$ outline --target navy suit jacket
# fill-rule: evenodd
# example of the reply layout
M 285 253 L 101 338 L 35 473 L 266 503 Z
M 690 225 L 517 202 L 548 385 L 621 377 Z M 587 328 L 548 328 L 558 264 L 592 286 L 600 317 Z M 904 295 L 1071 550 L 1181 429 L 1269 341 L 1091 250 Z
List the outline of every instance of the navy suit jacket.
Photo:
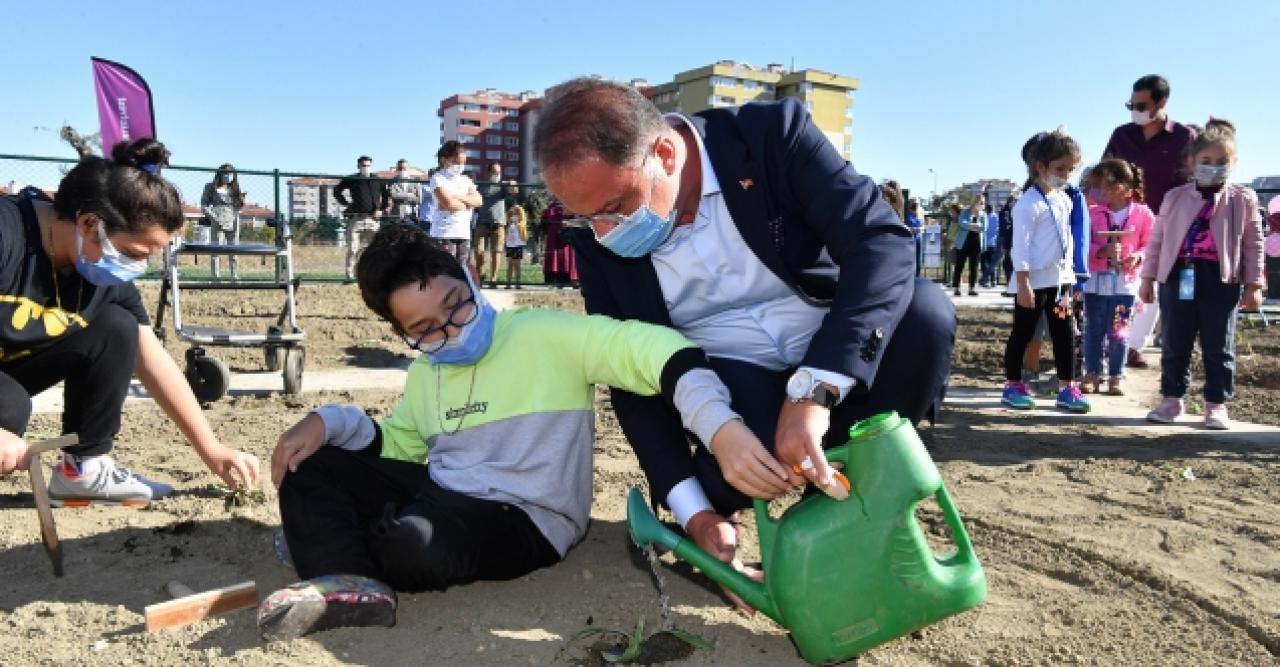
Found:
M 830 307 L 801 364 L 850 376 L 857 381 L 852 395 L 873 391 L 883 345 L 891 336 L 913 296 L 916 247 L 909 229 L 881 197 L 878 186 L 843 159 L 798 101 L 790 99 L 699 112 L 690 119 L 702 138 L 733 221 L 755 256 L 806 301 Z M 672 326 L 652 261 L 648 258 L 621 259 L 600 245 L 588 229 L 566 231 L 575 250 L 582 293 L 588 313 Z M 643 397 L 618 389 L 612 389 L 613 408 L 648 478 L 653 500 L 664 502 L 672 486 L 695 474 L 686 434 L 677 413 L 659 397 Z M 772 449 L 772 433 L 765 443 Z

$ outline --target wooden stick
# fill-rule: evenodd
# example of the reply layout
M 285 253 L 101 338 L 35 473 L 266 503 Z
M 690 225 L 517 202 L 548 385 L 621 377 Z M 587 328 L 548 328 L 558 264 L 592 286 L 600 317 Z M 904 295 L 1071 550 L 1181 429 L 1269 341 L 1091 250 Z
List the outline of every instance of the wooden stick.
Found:
M 144 612 L 147 630 L 151 631 L 188 624 L 233 611 L 255 607 L 259 604 L 255 581 L 249 581 L 231 586 L 195 594 L 145 607 Z
M 48 451 L 78 444 L 78 437 L 75 433 L 56 437 L 29 445 L 28 450 L 31 455 L 30 463 L 28 469 L 31 481 L 33 496 L 36 506 L 43 544 L 52 564 L 55 577 L 62 577 L 64 573 L 63 564 L 63 554 L 57 534 L 46 485 L 44 481 L 41 454 Z

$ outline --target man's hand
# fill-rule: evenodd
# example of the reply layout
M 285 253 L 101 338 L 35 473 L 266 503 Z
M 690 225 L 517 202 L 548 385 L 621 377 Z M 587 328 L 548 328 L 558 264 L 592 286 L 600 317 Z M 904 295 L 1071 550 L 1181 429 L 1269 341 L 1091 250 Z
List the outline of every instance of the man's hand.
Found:
M 221 478 L 228 487 L 236 490 L 242 483 L 248 488 L 255 488 L 260 482 L 260 469 L 259 462 L 256 456 L 230 447 L 221 446 L 207 456 L 203 457 L 206 465 L 217 475 Z
M 1144 278 L 1139 287 L 1138 297 L 1144 304 L 1152 304 L 1154 301 L 1154 291 L 1153 280 L 1149 278 Z
M 800 466 L 808 480 L 820 487 L 825 487 L 832 483 L 832 469 L 827 463 L 821 442 L 830 425 L 830 410 L 810 401 L 801 401 L 797 403 L 785 401 L 780 412 L 775 438 L 775 452 L 779 460 L 789 468 Z M 810 463 L 809 467 L 804 464 L 806 458 Z
M 721 561 L 729 564 L 736 570 L 751 579 L 757 581 L 763 581 L 763 572 L 754 568 L 745 567 L 736 557 L 738 543 L 737 528 L 730 520 L 710 510 L 704 510 L 691 517 L 686 525 L 686 532 L 697 545 L 709 554 Z M 722 587 L 723 591 L 738 608 L 748 614 L 754 614 L 755 610 L 734 593 Z
M 19 470 L 24 470 L 28 468 L 30 461 L 30 456 L 27 443 L 20 437 L 4 429 L 0 429 L 0 475 L 6 475 Z
M 273 485 L 279 488 L 286 473 L 296 471 L 297 467 L 324 445 L 325 433 L 325 423 L 316 413 L 311 413 L 281 435 L 272 454 L 271 467 L 271 474 Z
M 1242 308 L 1247 311 L 1257 311 L 1261 306 L 1264 300 L 1261 286 L 1255 285 L 1247 285 L 1243 292 L 1241 303 Z
M 741 421 L 735 419 L 727 422 L 718 429 L 709 444 L 709 449 L 715 457 L 726 480 L 738 491 L 755 498 L 771 499 L 789 490 L 800 478 L 789 473 L 788 469 L 778 462 L 755 436 Z

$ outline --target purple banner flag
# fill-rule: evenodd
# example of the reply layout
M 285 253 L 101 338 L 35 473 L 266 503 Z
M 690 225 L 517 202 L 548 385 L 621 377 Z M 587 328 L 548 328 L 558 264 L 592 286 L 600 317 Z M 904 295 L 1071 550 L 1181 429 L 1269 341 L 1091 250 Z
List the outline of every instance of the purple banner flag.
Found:
M 112 148 L 120 141 L 130 141 L 142 138 L 155 138 L 155 124 L 150 90 L 143 78 L 128 66 L 95 57 L 91 59 L 100 120 L 101 138 L 104 155 L 110 156 Z

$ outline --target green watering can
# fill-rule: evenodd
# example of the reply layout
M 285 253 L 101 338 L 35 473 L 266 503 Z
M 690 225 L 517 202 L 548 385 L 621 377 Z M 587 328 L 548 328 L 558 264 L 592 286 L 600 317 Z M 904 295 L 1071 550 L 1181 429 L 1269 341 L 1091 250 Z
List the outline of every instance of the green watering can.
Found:
M 850 431 L 850 442 L 825 452 L 830 463 L 840 462 L 853 490 L 847 499 L 841 502 L 822 494 L 811 494 L 787 510 L 780 519 L 771 518 L 766 501 L 754 500 L 765 579 L 763 583 L 752 581 L 658 522 L 638 488 L 629 492 L 627 510 L 630 537 L 638 546 L 661 545 L 706 573 L 711 578 L 790 631 L 802 657 L 813 664 L 836 663 L 982 603 L 986 593 L 986 580 L 967 534 L 938 471 L 911 424 L 894 413 L 884 413 L 858 423 Z M 934 555 L 914 515 L 918 503 L 932 496 L 937 500 L 957 548 L 953 553 Z

